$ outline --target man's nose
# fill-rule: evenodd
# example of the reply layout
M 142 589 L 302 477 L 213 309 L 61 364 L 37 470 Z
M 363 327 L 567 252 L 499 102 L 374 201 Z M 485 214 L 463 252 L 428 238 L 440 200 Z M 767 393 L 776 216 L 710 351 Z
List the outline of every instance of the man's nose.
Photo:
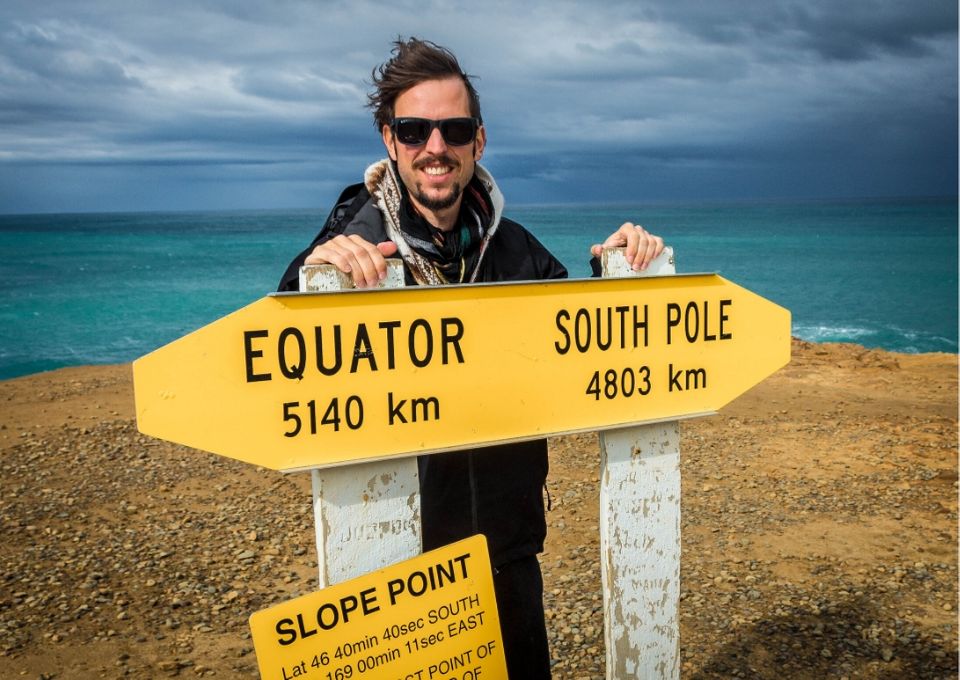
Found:
M 439 128 L 433 128 L 426 143 L 425 150 L 432 155 L 438 155 L 446 152 L 447 146 L 443 138 Z

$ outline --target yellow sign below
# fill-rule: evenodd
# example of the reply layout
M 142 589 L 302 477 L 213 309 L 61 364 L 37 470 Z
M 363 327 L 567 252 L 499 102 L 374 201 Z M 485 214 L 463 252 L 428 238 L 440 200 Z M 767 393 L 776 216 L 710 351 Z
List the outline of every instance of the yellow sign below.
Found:
M 600 279 L 268 296 L 133 362 L 138 426 L 143 433 L 273 469 L 294 470 L 649 422 L 714 412 L 790 361 L 790 312 L 714 274 L 651 278 Z
M 507 677 L 487 544 L 480 534 L 395 565 L 255 613 L 249 620 L 262 680 L 370 680 L 382 678 L 414 680 L 503 680 Z

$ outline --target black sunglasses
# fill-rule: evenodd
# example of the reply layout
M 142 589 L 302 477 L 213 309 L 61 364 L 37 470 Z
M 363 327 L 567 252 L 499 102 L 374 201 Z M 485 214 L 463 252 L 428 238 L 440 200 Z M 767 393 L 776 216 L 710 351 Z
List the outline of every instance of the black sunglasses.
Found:
M 390 127 L 397 140 L 407 146 L 417 146 L 425 144 L 435 128 L 439 128 L 443 139 L 448 145 L 461 146 L 473 142 L 481 122 L 479 118 L 469 117 L 450 118 L 439 120 L 411 117 L 403 117 L 392 119 Z

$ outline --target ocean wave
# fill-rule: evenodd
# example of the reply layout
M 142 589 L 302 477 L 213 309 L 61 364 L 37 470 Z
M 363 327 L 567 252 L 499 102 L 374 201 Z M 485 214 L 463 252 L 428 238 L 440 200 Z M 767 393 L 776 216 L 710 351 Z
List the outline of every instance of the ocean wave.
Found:
M 803 324 L 793 324 L 792 334 L 801 339 L 812 342 L 845 342 L 859 344 L 872 348 L 878 348 L 907 353 L 942 352 L 955 353 L 959 350 L 957 340 L 925 332 L 894 327 L 875 328 L 851 325 Z

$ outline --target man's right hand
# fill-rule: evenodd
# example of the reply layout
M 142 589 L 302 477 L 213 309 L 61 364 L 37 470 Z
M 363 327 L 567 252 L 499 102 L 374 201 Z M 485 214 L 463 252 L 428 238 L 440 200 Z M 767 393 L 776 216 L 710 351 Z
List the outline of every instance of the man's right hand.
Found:
M 339 235 L 316 247 L 304 261 L 304 265 L 323 264 L 332 264 L 345 273 L 350 274 L 357 288 L 374 287 L 387 276 L 386 257 L 393 255 L 397 252 L 396 243 L 389 241 L 373 244 L 356 235 Z

